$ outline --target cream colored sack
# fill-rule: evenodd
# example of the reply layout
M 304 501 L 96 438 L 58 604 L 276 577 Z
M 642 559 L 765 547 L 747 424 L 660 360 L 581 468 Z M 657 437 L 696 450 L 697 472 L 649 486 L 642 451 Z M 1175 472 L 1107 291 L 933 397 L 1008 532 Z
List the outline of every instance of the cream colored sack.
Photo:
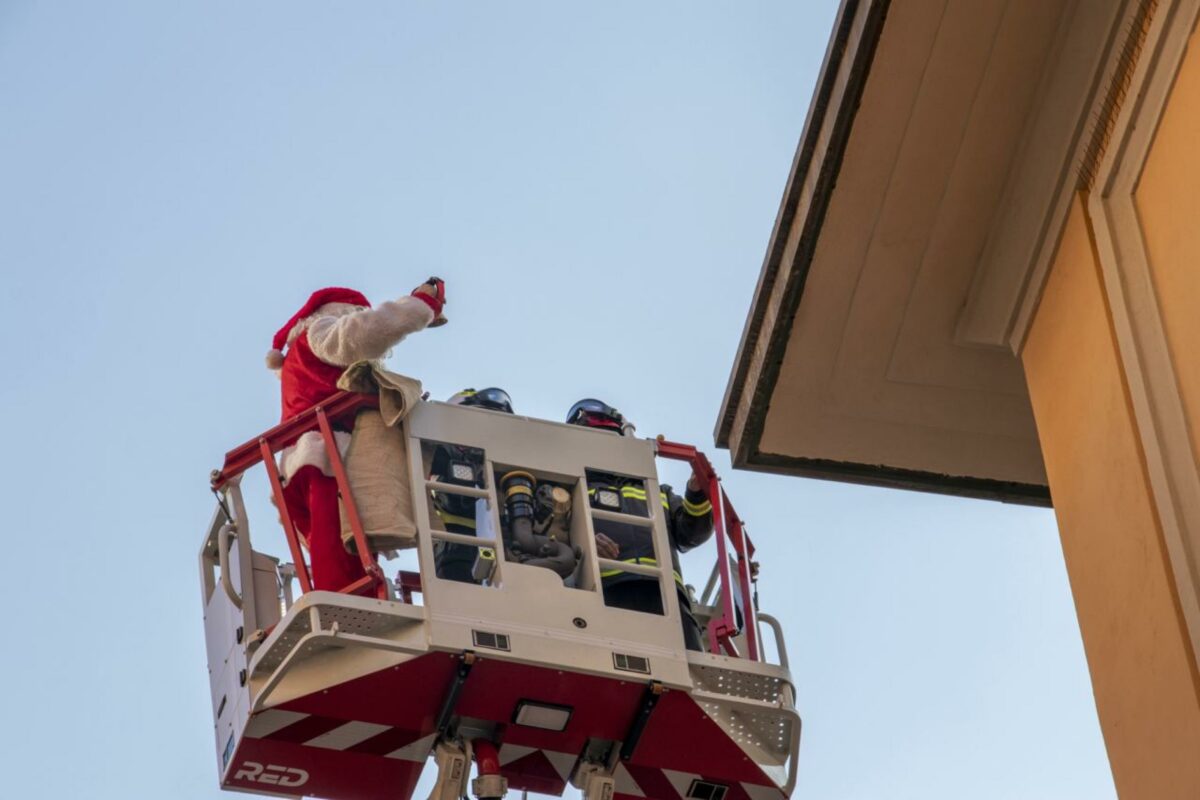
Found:
M 379 391 L 381 411 L 365 410 L 358 414 L 345 460 L 347 475 L 370 550 L 378 553 L 416 547 L 417 530 L 414 518 L 406 439 L 402 429 L 402 420 L 420 399 L 420 383 L 410 378 L 385 371 L 368 362 L 359 362 L 346 370 L 338 384 L 340 388 L 367 393 Z M 349 551 L 354 552 L 353 533 L 343 504 L 341 513 L 343 542 Z
M 406 441 L 401 428 L 385 425 L 381 413 L 373 409 L 358 413 L 345 459 L 348 478 L 369 547 L 374 553 L 415 547 L 417 529 L 414 523 Z M 354 551 L 353 533 L 343 504 L 342 511 L 342 538 L 348 550 Z

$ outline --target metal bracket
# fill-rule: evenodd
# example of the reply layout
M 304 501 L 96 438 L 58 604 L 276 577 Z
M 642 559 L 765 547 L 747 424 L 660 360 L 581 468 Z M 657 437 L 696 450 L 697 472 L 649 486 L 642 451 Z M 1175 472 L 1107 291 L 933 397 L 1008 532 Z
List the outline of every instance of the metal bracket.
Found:
M 471 782 L 472 792 L 478 800 L 495 800 L 503 797 L 508 793 L 508 780 L 499 774 L 492 775 L 480 775 Z
M 459 662 L 450 686 L 444 699 L 438 714 L 435 728 L 439 737 L 444 737 L 447 731 L 463 687 L 478 657 L 472 650 L 465 650 L 459 657 Z
M 631 759 L 647 723 L 659 699 L 665 690 L 663 684 L 658 681 L 650 681 L 643 694 L 638 711 L 622 743 L 619 755 L 620 761 L 625 762 Z
M 613 775 L 604 765 L 595 763 L 585 763 L 580 765 L 572 780 L 573 784 L 581 790 L 583 800 L 613 800 L 615 788 Z

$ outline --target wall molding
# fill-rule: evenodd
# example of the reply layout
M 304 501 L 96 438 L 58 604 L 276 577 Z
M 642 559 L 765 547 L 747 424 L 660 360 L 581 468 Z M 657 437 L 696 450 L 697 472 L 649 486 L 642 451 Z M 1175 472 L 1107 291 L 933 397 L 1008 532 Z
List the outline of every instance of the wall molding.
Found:
M 1112 83 L 1113 74 L 1126 41 L 1123 35 L 1140 0 L 1066 0 L 1053 47 L 1047 56 L 1035 106 L 1030 114 L 985 245 L 954 334 L 959 345 L 1009 350 L 1018 356 L 1075 196 L 1079 173 Z
M 1095 171 L 1095 190 L 1088 196 L 1087 207 L 1116 338 L 1153 495 L 1195 664 L 1200 664 L 1200 490 L 1200 474 L 1192 448 L 1188 421 L 1162 318 L 1134 195 L 1200 13 L 1200 0 L 1161 0 L 1147 30 L 1141 55 L 1129 79 L 1128 102 L 1117 112 L 1107 147 Z

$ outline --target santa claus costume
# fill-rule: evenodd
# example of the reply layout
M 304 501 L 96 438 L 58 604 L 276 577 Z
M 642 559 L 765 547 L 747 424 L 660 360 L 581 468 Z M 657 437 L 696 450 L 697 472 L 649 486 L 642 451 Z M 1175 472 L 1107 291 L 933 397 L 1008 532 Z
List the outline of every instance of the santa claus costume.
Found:
M 338 393 L 336 384 L 346 367 L 359 361 L 380 359 L 410 333 L 424 329 L 441 313 L 444 298 L 441 282 L 422 285 L 410 295 L 372 307 L 363 294 L 347 288 L 331 287 L 315 291 L 304 305 L 276 334 L 266 364 L 281 377 L 282 420 L 287 420 Z M 348 552 L 342 544 L 337 484 L 320 432 L 309 431 L 281 453 L 280 468 L 286 505 L 291 519 L 309 546 L 313 589 L 337 591 L 366 576 L 360 560 Z M 339 450 L 344 452 L 349 443 L 352 421 L 331 420 Z

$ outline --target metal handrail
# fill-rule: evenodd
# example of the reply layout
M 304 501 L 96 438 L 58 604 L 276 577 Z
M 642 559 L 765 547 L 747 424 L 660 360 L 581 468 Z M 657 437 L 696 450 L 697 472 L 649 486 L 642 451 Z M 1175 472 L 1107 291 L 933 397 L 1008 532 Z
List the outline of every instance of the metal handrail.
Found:
M 753 581 L 752 560 L 755 548 L 744 528 L 744 524 L 720 484 L 720 479 L 708 458 L 693 446 L 667 441 L 661 436 L 656 439 L 656 452 L 659 457 L 688 462 L 698 479 L 705 488 L 712 507 L 713 523 L 717 539 L 721 615 L 708 622 L 710 652 L 720 654 L 723 650 L 729 656 L 740 657 L 733 640 L 739 632 L 735 614 L 732 577 L 727 550 L 730 546 L 737 556 L 734 565 L 738 571 L 743 612 L 746 616 L 744 630 L 747 648 L 747 657 L 756 661 L 762 660 L 762 653 L 758 642 L 756 614 L 750 587 Z
M 341 419 L 365 408 L 378 408 L 378 396 L 346 391 L 340 391 L 324 401 L 290 418 L 226 453 L 222 467 L 211 476 L 212 489 L 219 490 L 236 477 L 263 460 L 261 445 L 265 440 L 273 454 L 295 443 L 303 433 L 318 430 L 317 412 L 322 410 L 332 419 Z
M 764 612 L 758 612 L 757 617 L 758 621 L 765 623 L 771 628 L 774 634 L 776 649 L 779 659 L 780 666 L 786 669 L 790 669 L 784 634 L 781 624 L 775 616 Z
M 634 515 L 620 512 L 616 512 L 592 507 L 590 510 L 593 519 L 596 519 L 647 528 L 652 528 L 654 523 L 651 518 Z
M 699 602 L 703 605 L 711 605 L 710 600 L 713 592 L 717 585 L 720 575 L 718 563 L 714 561 L 713 566 L 708 579 L 700 596 Z
M 386 599 L 389 594 L 388 582 L 370 550 L 330 420 L 339 420 L 351 416 L 364 409 L 378 407 L 378 397 L 374 395 L 341 391 L 228 452 L 221 469 L 213 472 L 210 481 L 214 492 L 220 492 L 247 470 L 261 462 L 265 467 L 302 591 L 306 593 L 312 590 L 311 574 L 302 549 L 299 535 L 287 507 L 275 454 L 294 443 L 305 433 L 319 432 L 332 468 L 365 577 L 339 589 L 341 593 L 354 594 L 371 587 L 379 599 Z
M 598 565 L 602 570 L 609 571 L 613 570 L 654 577 L 658 577 L 661 573 L 660 567 L 629 561 L 621 561 L 603 558 L 597 558 Z
M 462 534 L 434 529 L 430 529 L 429 534 L 432 540 L 465 545 L 475 547 L 481 547 L 494 548 L 498 545 L 495 539 L 478 537 L 472 535 Z
M 291 583 L 292 579 L 296 577 L 296 572 L 295 565 L 287 561 L 286 563 L 280 564 L 277 571 L 281 582 L 284 599 L 284 607 L 285 611 L 290 610 L 294 603 L 294 598 Z
M 231 522 L 226 522 L 218 531 L 217 539 L 218 561 L 220 572 L 220 582 L 225 593 L 233 605 L 240 611 L 243 607 L 243 599 L 236 591 L 233 586 L 229 563 L 229 540 L 237 536 L 235 525 Z
M 425 484 L 428 489 L 446 494 L 450 494 L 487 500 L 490 507 L 491 497 L 489 490 L 475 487 L 453 484 L 432 480 L 426 480 Z
M 352 594 L 371 587 L 382 600 L 390 595 L 387 581 L 371 553 L 330 421 L 345 419 L 366 408 L 378 408 L 378 398 L 374 395 L 341 391 L 226 453 L 222 468 L 212 474 L 211 485 L 218 493 L 257 463 L 264 463 L 302 592 L 312 591 L 311 575 L 294 522 L 288 511 L 275 454 L 296 442 L 304 433 L 319 431 L 330 461 L 365 577 L 339 591 Z M 706 488 L 712 511 L 718 551 L 715 575 L 708 580 L 719 587 L 721 615 L 709 621 L 710 651 L 738 656 L 733 638 L 744 632 L 748 659 L 763 661 L 757 617 L 751 592 L 755 548 L 708 458 L 693 446 L 668 441 L 660 436 L 655 442 L 657 457 L 688 462 L 697 478 Z M 466 487 L 425 480 L 426 489 L 491 500 L 491 488 Z M 653 520 L 592 507 L 589 511 L 595 519 L 652 527 Z M 623 563 L 610 567 L 648 575 L 660 575 L 659 568 Z M 740 632 L 737 624 L 734 597 L 735 585 L 740 592 L 741 607 L 746 618 Z M 495 547 L 495 542 L 484 542 L 475 537 L 463 537 L 459 543 Z M 457 535 L 448 532 L 430 532 L 431 537 L 453 542 Z M 776 632 L 777 642 L 782 642 L 781 629 L 771 616 L 764 620 Z M 229 531 L 218 538 L 227 541 L 223 553 L 227 559 Z M 735 558 L 728 557 L 731 548 Z M 231 593 L 231 584 L 224 591 Z

